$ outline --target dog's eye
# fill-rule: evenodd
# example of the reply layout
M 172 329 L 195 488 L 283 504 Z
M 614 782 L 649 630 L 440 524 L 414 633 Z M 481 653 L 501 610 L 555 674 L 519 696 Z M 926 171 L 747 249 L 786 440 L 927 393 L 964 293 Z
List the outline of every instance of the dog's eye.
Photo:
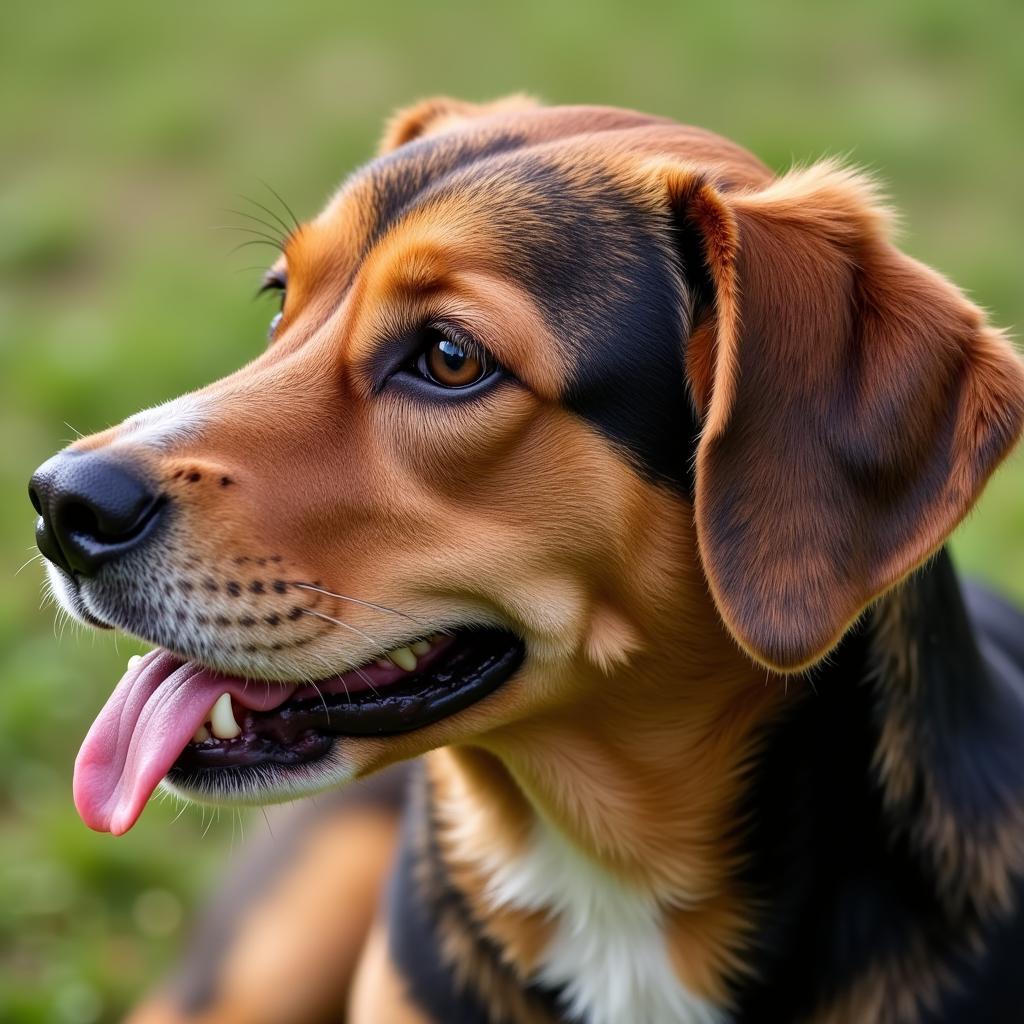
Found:
M 428 341 L 416 362 L 416 370 L 427 380 L 444 388 L 455 389 L 465 388 L 477 383 L 494 372 L 496 367 L 494 361 L 484 349 L 473 341 L 460 337 L 441 329 L 431 328 L 428 333 Z
M 270 321 L 267 333 L 268 340 L 272 340 L 283 317 L 283 310 L 285 301 L 286 279 L 282 272 L 270 271 L 264 278 L 257 294 L 261 295 L 271 292 L 280 292 L 281 308 Z

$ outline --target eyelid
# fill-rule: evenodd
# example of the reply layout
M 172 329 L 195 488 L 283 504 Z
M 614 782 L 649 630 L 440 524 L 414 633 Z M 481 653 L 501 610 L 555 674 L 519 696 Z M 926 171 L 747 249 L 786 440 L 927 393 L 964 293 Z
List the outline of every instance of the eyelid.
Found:
M 257 291 L 257 295 L 261 295 L 271 291 L 285 291 L 287 287 L 287 278 L 284 271 L 271 270 L 266 273 L 260 286 Z
M 484 357 L 497 364 L 497 360 L 486 346 L 458 324 L 447 320 L 435 320 L 424 325 L 427 331 L 435 331 L 449 338 L 473 354 Z M 423 352 L 433 343 L 429 336 L 418 351 Z

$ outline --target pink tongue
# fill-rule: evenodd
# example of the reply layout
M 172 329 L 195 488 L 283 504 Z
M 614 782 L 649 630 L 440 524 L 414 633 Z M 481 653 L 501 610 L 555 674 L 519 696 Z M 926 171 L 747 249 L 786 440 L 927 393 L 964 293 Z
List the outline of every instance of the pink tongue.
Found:
M 238 704 L 261 712 L 279 706 L 293 693 L 295 686 L 269 684 L 220 675 L 156 649 L 126 672 L 92 726 L 76 759 L 73 788 L 76 807 L 84 822 L 92 829 L 121 835 L 134 825 L 151 794 L 178 758 L 221 694 L 229 691 Z

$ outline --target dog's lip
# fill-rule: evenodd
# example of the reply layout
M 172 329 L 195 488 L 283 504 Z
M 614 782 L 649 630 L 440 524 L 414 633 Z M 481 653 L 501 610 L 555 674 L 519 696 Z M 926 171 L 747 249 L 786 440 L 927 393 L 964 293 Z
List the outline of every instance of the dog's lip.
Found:
M 47 563 L 54 571 L 60 574 L 66 588 L 66 597 L 71 605 L 71 611 L 91 627 L 104 630 L 111 630 L 115 628 L 112 624 L 105 621 L 88 607 L 82 592 L 81 580 L 77 573 L 67 571 L 51 562 Z
M 394 735 L 419 729 L 448 717 L 476 703 L 515 674 L 525 658 L 525 645 L 519 637 L 505 629 L 478 627 L 455 632 L 427 663 L 383 689 L 365 686 L 354 692 L 298 690 L 272 709 L 245 714 L 240 736 L 226 741 L 207 740 L 187 745 L 171 769 L 170 778 L 180 790 L 196 790 L 196 774 L 213 775 L 266 764 L 288 767 L 313 762 L 325 755 L 338 738 Z

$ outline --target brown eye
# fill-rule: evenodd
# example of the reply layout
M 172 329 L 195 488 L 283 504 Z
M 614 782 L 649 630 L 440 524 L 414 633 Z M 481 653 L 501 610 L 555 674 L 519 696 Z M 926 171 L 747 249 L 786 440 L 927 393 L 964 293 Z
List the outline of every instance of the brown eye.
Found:
M 435 336 L 418 360 L 418 369 L 429 380 L 443 387 L 454 389 L 467 387 L 481 380 L 492 372 L 493 364 L 487 354 L 478 345 L 435 331 Z

